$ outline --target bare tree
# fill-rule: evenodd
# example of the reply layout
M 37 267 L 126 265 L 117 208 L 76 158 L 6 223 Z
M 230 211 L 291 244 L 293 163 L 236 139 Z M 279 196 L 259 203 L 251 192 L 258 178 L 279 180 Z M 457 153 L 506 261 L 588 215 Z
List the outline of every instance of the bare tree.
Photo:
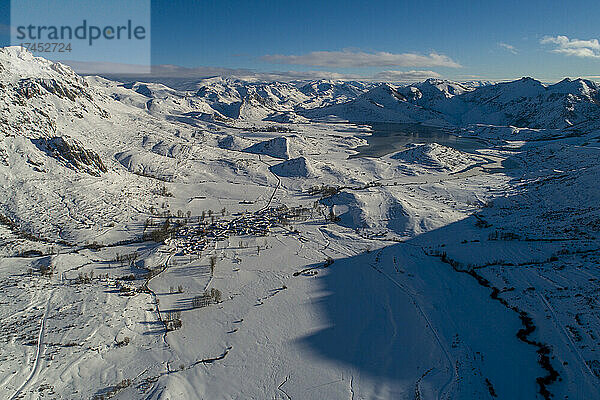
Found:
M 210 257 L 210 265 L 211 275 L 214 275 L 214 271 L 216 266 L 217 259 L 218 258 L 214 255 Z

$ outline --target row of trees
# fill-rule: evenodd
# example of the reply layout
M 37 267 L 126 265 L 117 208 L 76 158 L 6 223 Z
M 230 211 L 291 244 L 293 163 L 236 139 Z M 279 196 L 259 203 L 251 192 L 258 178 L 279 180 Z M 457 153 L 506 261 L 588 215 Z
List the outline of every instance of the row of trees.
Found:
M 218 303 L 221 301 L 222 295 L 219 289 L 212 288 L 210 291 L 205 291 L 202 295 L 196 296 L 192 299 L 192 308 L 200 308 L 208 306 L 211 304 Z

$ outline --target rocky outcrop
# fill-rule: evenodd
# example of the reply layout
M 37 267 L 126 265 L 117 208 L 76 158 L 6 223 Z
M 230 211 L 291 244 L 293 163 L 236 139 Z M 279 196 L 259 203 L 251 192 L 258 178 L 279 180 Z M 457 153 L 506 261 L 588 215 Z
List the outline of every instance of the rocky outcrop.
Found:
M 26 79 L 21 79 L 15 89 L 18 94 L 28 99 L 47 94 L 53 94 L 61 98 L 67 99 L 74 101 L 80 96 L 90 97 L 85 90 L 85 83 L 66 82 L 51 78 L 24 78 Z
M 107 169 L 99 155 L 91 150 L 84 148 L 82 144 L 73 139 L 66 139 L 62 137 L 53 137 L 46 139 L 36 139 L 32 141 L 39 149 L 45 152 L 50 156 L 62 162 L 71 169 L 87 173 L 94 176 L 100 176 L 101 173 L 107 172 Z

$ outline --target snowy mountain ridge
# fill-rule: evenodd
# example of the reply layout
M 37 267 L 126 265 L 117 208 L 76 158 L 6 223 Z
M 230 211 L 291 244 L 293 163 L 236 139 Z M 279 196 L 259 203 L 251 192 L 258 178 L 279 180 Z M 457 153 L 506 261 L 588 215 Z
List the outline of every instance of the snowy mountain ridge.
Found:
M 0 283 L 3 295 L 0 304 L 0 398 L 147 399 L 330 399 L 365 398 L 398 399 L 600 399 L 598 292 L 600 252 L 598 85 L 584 80 L 565 80 L 549 86 L 529 78 L 500 84 L 465 84 L 436 79 L 409 85 L 333 81 L 251 82 L 219 77 L 190 82 L 176 89 L 157 82 L 116 81 L 94 76 L 80 77 L 67 67 L 7 47 L 0 50 Z M 441 125 L 453 129 L 405 132 L 409 145 L 392 146 L 399 137 L 393 126 L 383 155 L 367 156 L 362 150 L 378 132 L 366 121 Z M 461 138 L 478 143 L 472 148 L 453 147 Z
M 373 121 L 405 122 L 409 121 L 457 126 L 472 124 L 510 125 L 518 127 L 550 129 L 563 128 L 597 121 L 600 116 L 600 99 L 599 86 L 592 81 L 580 79 L 573 80 L 567 79 L 552 85 L 544 85 L 539 81 L 529 78 L 523 78 L 516 81 L 483 86 L 474 88 L 447 81 L 429 80 L 419 84 L 406 86 L 397 86 L 383 84 L 359 96 L 348 103 L 307 111 L 304 115 L 317 118 L 329 115 L 355 122 Z
M 395 122 L 412 122 L 459 127 L 473 124 L 510 125 L 522 128 L 553 129 L 589 124 L 600 116 L 598 107 L 600 99 L 598 84 L 588 80 L 567 78 L 555 84 L 545 85 L 531 78 L 524 78 L 516 81 L 476 86 L 437 79 L 429 79 L 420 83 L 408 85 L 379 84 L 351 82 L 314 81 L 309 83 L 263 82 L 249 82 L 221 78 L 205 80 L 192 97 L 210 106 L 215 114 L 226 118 L 250 120 L 271 119 L 282 113 L 293 115 L 315 120 L 329 119 L 356 122 L 382 121 Z
M 566 78 L 558 83 L 545 85 L 533 78 L 523 78 L 515 81 L 498 83 L 482 82 L 468 82 L 462 83 L 433 78 L 414 84 L 367 83 L 352 81 L 335 81 L 327 80 L 288 82 L 259 82 L 217 77 L 201 80 L 196 83 L 197 89 L 186 96 L 212 108 L 212 113 L 225 118 L 248 120 L 282 118 L 276 116 L 285 113 L 288 120 L 296 120 L 300 117 L 316 120 L 342 120 L 354 122 L 384 121 L 391 122 L 413 122 L 461 127 L 472 124 L 509 125 L 521 128 L 554 129 L 583 125 L 587 126 L 597 119 L 599 99 L 598 84 L 590 80 Z

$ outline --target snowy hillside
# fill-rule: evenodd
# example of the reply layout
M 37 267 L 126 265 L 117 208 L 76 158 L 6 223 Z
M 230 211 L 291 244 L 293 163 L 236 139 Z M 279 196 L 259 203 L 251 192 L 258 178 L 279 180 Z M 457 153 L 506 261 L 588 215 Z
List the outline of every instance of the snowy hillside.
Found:
M 320 80 L 306 82 L 298 82 L 297 88 L 309 98 L 301 104 L 302 108 L 308 109 L 342 103 L 352 100 L 368 90 L 372 84 L 362 83 L 363 82 Z
M 339 81 L 253 82 L 217 77 L 187 82 L 176 89 L 159 82 L 121 81 L 79 76 L 70 69 L 12 47 L 0 49 L 0 288 L 0 398 L 12 399 L 374 399 L 600 399 L 600 348 L 597 340 L 600 227 L 598 86 L 585 80 L 567 80 L 548 86 L 530 78 L 501 84 L 461 84 L 437 79 L 406 86 Z M 404 148 L 391 147 L 383 155 L 363 157 L 360 151 L 377 132 L 368 122 L 420 122 L 457 128 L 451 133 L 477 137 L 477 146 L 460 150 L 456 136 L 440 145 L 421 132 Z
M 482 87 L 477 90 L 468 93 L 454 101 L 458 104 L 465 103 L 467 111 L 460 116 L 460 123 L 486 123 L 494 125 L 510 125 L 519 127 L 540 128 L 564 128 L 585 123 L 596 119 L 600 109 L 599 104 L 600 97 L 598 84 L 581 79 L 573 80 L 566 79 L 553 85 L 545 86 L 538 81 L 530 78 L 524 78 L 517 81 Z
M 389 156 L 393 159 L 400 160 L 414 168 L 418 166 L 429 170 L 433 170 L 443 172 L 457 172 L 463 169 L 468 168 L 478 163 L 482 163 L 486 160 L 481 157 L 469 154 L 435 143 L 429 144 L 415 145 L 408 149 Z
M 421 122 L 425 122 L 431 124 L 438 122 L 444 123 L 442 117 L 436 112 L 415 105 L 408 101 L 407 97 L 396 86 L 386 83 L 377 86 L 362 94 L 355 99 L 345 103 L 306 111 L 303 115 L 312 119 L 318 120 L 322 119 L 327 120 L 334 120 L 339 119 L 347 121 L 364 122 L 371 122 L 375 121 L 408 123 Z

